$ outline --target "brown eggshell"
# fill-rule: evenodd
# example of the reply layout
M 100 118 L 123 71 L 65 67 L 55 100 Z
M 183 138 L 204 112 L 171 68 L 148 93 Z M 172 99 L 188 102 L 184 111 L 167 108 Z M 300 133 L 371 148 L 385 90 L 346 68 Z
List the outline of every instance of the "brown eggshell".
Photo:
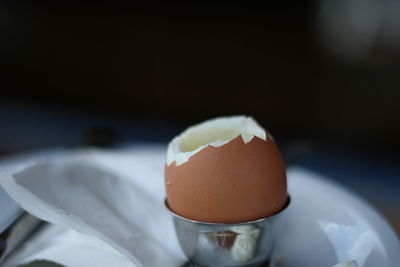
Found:
M 171 210 L 182 217 L 202 222 L 225 223 L 236 223 L 259 219 L 272 215 L 280 211 L 285 205 L 287 198 L 287 188 L 285 167 L 278 148 L 269 136 L 266 141 L 255 136 L 246 145 L 240 135 L 226 144 L 218 147 L 208 146 L 196 153 L 186 162 L 177 166 L 174 162 L 165 168 L 165 178 L 168 204 Z

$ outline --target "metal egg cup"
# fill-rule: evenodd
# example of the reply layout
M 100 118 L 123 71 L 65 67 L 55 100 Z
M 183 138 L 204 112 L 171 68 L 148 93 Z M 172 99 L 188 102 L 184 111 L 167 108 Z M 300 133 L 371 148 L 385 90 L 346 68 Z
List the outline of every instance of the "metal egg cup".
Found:
M 175 228 L 178 240 L 183 251 L 193 266 L 212 267 L 243 267 L 260 266 L 269 260 L 276 239 L 281 229 L 283 215 L 290 203 L 289 195 L 285 206 L 280 212 L 268 217 L 252 221 L 230 224 L 201 222 L 188 219 L 180 216 L 173 212 L 168 206 L 167 201 L 165 201 L 165 205 L 172 215 Z

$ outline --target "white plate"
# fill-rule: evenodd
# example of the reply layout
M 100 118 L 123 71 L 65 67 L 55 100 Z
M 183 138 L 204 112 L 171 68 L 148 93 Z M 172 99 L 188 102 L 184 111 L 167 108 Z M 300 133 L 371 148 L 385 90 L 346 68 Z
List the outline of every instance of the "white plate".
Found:
M 302 168 L 290 168 L 288 172 L 288 181 L 289 191 L 292 200 L 287 212 L 286 229 L 282 234 L 274 252 L 272 260 L 274 267 L 330 267 L 339 262 L 356 259 L 360 267 L 398 267 L 400 262 L 400 243 L 395 233 L 383 217 L 363 200 L 353 193 L 318 174 Z M 128 177 L 134 173 L 139 177 L 149 177 L 145 180 L 137 179 L 137 185 L 148 185 L 151 192 L 162 198 L 164 190 L 161 177 L 163 172 L 165 147 L 156 148 L 144 147 L 135 147 L 130 154 L 121 152 L 111 153 L 102 152 L 97 154 L 99 164 L 111 170 L 114 168 L 116 172 L 123 177 Z M 0 220 L 4 213 L 2 204 L 6 203 L 0 198 Z M 176 242 L 176 247 L 170 248 L 178 254 L 180 250 Z M 68 253 L 68 250 L 62 249 L 60 253 Z M 87 255 L 83 255 L 83 259 L 87 259 Z M 161 225 L 167 229 L 166 224 Z
M 339 185 L 332 182 L 317 174 L 301 168 L 291 168 L 288 173 L 288 186 L 292 201 L 287 213 L 286 228 L 277 245 L 273 258 L 274 266 L 291 267 L 314 267 L 332 266 L 336 263 L 355 259 L 361 267 L 394 267 L 400 265 L 400 244 L 397 236 L 386 220 L 361 198 Z

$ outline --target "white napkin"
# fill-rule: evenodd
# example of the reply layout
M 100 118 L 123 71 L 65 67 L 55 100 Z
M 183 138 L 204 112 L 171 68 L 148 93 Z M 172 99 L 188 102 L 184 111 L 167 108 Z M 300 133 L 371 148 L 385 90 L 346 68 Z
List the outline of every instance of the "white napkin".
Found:
M 132 267 L 136 266 L 130 260 L 102 241 L 95 237 L 80 234 L 73 230 L 54 224 L 48 224 L 40 232 L 36 234 L 10 257 L 2 266 L 7 267 L 18 266 L 23 264 L 29 266 L 44 266 L 40 263 L 45 260 L 55 266 L 60 267 L 56 263 L 66 266 L 107 266 Z
M 61 153 L 39 161 L 35 160 L 7 166 L 0 169 L 0 184 L 25 210 L 42 219 L 103 241 L 130 260 L 132 266 L 144 266 L 154 267 L 158 266 L 175 267 L 184 263 L 185 258 L 179 247 L 169 213 L 164 207 L 165 198 L 163 176 L 164 153 L 159 153 L 166 148 L 157 147 L 153 149 L 146 146 L 143 150 L 139 147 L 126 151 L 111 152 L 94 150 L 81 150 Z M 76 245 L 75 253 L 81 253 L 81 258 L 87 257 L 88 261 L 79 263 L 74 263 L 63 261 L 58 263 L 68 266 L 94 266 L 88 263 L 94 257 L 86 253 L 88 243 L 80 240 Z M 111 266 L 103 261 L 95 266 Z

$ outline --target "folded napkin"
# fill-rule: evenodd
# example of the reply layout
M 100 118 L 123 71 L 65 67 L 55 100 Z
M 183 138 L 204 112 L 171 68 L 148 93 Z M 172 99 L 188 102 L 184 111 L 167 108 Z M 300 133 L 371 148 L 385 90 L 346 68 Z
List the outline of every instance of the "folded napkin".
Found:
M 64 152 L 57 155 L 52 154 L 50 158 L 44 157 L 15 164 L 11 164 L 0 169 L 0 182 L 2 187 L 28 212 L 46 221 L 97 239 L 109 245 L 125 257 L 130 266 L 167 266 L 175 267 L 184 264 L 185 258 L 179 247 L 170 215 L 163 205 L 165 197 L 165 192 L 162 172 L 164 160 L 159 146 L 153 148 L 147 146 L 143 148 L 139 147 L 125 151 L 111 152 L 96 150 L 83 150 Z M 87 253 L 87 240 L 77 242 L 71 241 L 71 246 L 76 243 L 76 248 L 70 257 L 75 257 L 75 253 L 79 253 L 79 258 L 86 258 L 86 263 L 96 258 Z M 59 262 L 68 266 L 111 266 L 105 262 L 97 264 L 72 263 L 63 261 Z
M 135 265 L 130 260 L 102 241 L 95 237 L 80 234 L 73 230 L 59 225 L 52 224 L 48 224 L 13 254 L 2 266 L 7 267 L 17 266 L 30 267 L 59 267 L 61 263 L 64 266 L 103 266 L 134 267 Z M 46 265 L 42 264 L 45 259 Z

